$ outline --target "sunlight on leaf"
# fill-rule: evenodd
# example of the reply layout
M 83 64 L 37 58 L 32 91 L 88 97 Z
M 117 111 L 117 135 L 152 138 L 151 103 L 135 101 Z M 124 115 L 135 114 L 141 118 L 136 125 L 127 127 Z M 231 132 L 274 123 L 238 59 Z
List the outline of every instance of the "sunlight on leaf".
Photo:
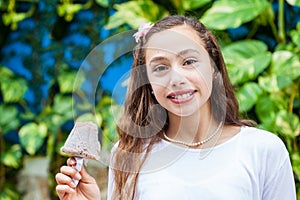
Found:
M 276 121 L 276 125 L 280 131 L 281 134 L 286 135 L 292 138 L 296 137 L 294 136 L 299 136 L 300 132 L 300 124 L 299 117 L 296 115 L 292 113 L 288 113 L 286 110 L 282 110 L 277 114 Z
M 19 167 L 22 155 L 22 151 L 20 145 L 18 144 L 14 144 L 16 145 L 12 145 L 9 150 L 5 152 L 5 153 L 1 155 L 1 162 L 5 165 L 9 167 L 17 168 Z
M 293 6 L 297 6 L 300 7 L 300 0 L 286 0 L 289 4 Z
M 47 135 L 47 128 L 46 124 L 43 123 L 37 124 L 33 122 L 31 122 L 21 127 L 21 128 L 19 131 L 19 135 L 21 144 L 26 150 L 30 155 L 34 155 L 39 149 L 42 145 Z
M 287 51 L 277 51 L 273 53 L 273 54 L 271 66 L 271 72 L 276 75 L 289 77 L 291 80 L 295 80 L 296 78 L 300 77 L 300 63 L 299 56 L 292 53 L 293 52 Z
M 259 77 L 258 81 L 260 86 L 266 91 L 271 92 L 275 92 L 279 91 L 284 88 L 293 83 L 293 82 L 289 77 L 283 76 L 277 76 L 274 74 L 270 75 L 272 76 L 263 76 Z
M 257 83 L 251 82 L 244 84 L 241 89 L 237 91 L 236 95 L 239 102 L 240 108 L 240 112 L 244 112 L 250 110 L 257 101 L 259 97 L 262 93 L 262 90 Z
M 128 24 L 131 28 L 136 29 L 138 28 L 140 24 L 148 22 L 155 22 L 163 17 L 168 15 L 168 12 L 163 8 L 151 1 L 131 1 L 120 4 L 115 4 L 114 6 L 117 11 L 114 15 L 110 17 L 108 22 L 105 27 L 108 29 L 116 28 L 119 26 L 124 24 Z
M 18 114 L 18 110 L 13 106 L 4 105 L 0 105 L 0 133 L 1 131 L 4 135 L 7 131 L 15 129 L 19 126 L 20 122 L 20 120 L 17 116 Z
M 275 125 L 275 123 L 278 111 L 282 109 L 286 109 L 287 107 L 285 99 L 281 99 L 281 97 L 276 95 L 266 95 L 260 97 L 257 102 L 255 108 L 256 113 L 260 122 L 264 124 L 268 127 L 271 127 Z
M 259 1 L 247 0 L 240 1 L 232 0 L 225 0 L 221 1 L 217 1 L 213 4 L 212 8 L 207 11 L 200 20 L 209 27 L 213 29 L 222 30 L 230 28 L 234 28 L 239 26 L 242 24 L 252 20 L 256 17 L 266 8 L 267 4 L 266 0 Z
M 262 72 L 269 66 L 271 59 L 271 53 L 267 51 L 267 46 L 262 42 L 255 40 L 243 40 L 245 41 L 235 42 L 223 48 L 223 52 L 225 63 L 226 63 L 229 75 L 231 81 L 234 85 L 246 82 L 246 81 L 253 80 Z

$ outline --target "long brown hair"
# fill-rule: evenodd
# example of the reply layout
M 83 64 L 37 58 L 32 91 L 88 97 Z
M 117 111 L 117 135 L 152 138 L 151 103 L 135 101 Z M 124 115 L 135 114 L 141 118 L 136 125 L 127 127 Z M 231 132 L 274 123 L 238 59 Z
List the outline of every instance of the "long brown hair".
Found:
M 148 80 L 145 64 L 145 45 L 150 37 L 154 34 L 167 29 L 170 29 L 175 26 L 186 24 L 193 28 L 198 34 L 205 47 L 218 74 L 221 78 L 221 83 L 217 81 L 213 81 L 213 85 L 211 97 L 211 103 L 219 107 L 213 113 L 214 118 L 218 118 L 218 116 L 225 116 L 224 124 L 241 126 L 244 125 L 252 125 L 249 121 L 239 120 L 238 104 L 233 88 L 230 82 L 224 61 L 217 41 L 213 34 L 198 20 L 192 17 L 173 15 L 175 16 L 169 16 L 157 22 L 139 42 L 134 51 L 134 62 L 133 60 L 131 75 L 124 107 L 124 112 L 119 121 L 117 128 L 119 139 L 118 147 L 112 152 L 112 165 L 114 172 L 114 184 L 113 199 L 134 199 L 137 181 L 139 172 L 153 145 L 160 140 L 161 133 L 168 128 L 168 117 L 165 110 L 159 105 L 151 91 L 151 86 Z M 221 86 L 225 89 L 224 95 L 219 95 Z

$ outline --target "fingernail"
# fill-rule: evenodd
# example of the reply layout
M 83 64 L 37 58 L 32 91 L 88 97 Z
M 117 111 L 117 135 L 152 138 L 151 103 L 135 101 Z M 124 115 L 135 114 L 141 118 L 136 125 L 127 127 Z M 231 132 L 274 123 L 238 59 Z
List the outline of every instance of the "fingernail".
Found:
M 75 188 L 76 186 L 74 182 L 71 182 L 70 185 L 72 188 Z
M 81 179 L 81 175 L 78 173 L 76 173 L 74 178 L 77 180 L 80 180 Z

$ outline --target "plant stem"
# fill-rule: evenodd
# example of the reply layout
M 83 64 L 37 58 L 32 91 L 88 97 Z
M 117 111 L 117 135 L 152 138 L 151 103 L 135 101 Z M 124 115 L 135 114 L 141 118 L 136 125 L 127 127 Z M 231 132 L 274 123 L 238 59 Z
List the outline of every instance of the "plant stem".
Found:
M 293 103 L 296 96 L 296 92 L 297 91 L 293 92 L 292 93 L 289 100 L 289 107 L 288 112 L 291 113 L 293 112 Z
M 274 13 L 271 3 L 268 3 L 266 15 L 267 15 L 267 19 L 270 26 L 273 34 L 275 38 L 278 43 L 280 42 L 280 39 L 278 33 L 277 28 L 274 22 Z
M 288 111 L 289 113 L 293 113 L 294 99 L 295 101 L 296 96 L 298 93 L 300 81 L 300 79 L 297 81 L 295 81 L 295 88 L 293 88 L 293 90 L 289 99 Z
M 5 173 L 5 168 L 4 164 L 0 161 L 0 187 L 1 189 L 4 188 L 5 178 L 6 180 Z M 4 139 L 2 135 L 2 132 L 0 132 L 0 155 L 3 155 L 5 151 L 5 144 Z
M 286 40 L 285 32 L 284 15 L 284 0 L 279 0 L 278 21 L 279 35 L 278 35 L 279 37 L 280 42 L 279 40 L 279 42 L 284 44 Z

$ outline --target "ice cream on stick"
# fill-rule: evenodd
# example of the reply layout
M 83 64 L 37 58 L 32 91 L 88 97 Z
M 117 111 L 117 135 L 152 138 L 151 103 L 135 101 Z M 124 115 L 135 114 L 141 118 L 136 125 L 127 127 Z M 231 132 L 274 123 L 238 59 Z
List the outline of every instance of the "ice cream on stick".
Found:
M 61 151 L 69 155 L 76 157 L 86 158 L 95 160 L 99 160 L 100 158 L 100 144 L 98 140 L 98 129 L 97 125 L 91 122 L 76 122 L 64 145 L 61 149 Z

